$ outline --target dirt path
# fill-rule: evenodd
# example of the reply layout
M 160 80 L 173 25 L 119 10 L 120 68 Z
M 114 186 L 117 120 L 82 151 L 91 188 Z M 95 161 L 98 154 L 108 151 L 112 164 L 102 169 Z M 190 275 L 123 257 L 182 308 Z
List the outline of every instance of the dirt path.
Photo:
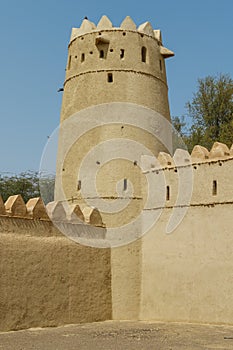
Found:
M 185 350 L 214 349 L 233 349 L 233 327 L 227 326 L 214 326 L 187 324 L 169 323 L 133 322 L 119 322 L 110 321 L 106 322 L 78 325 L 72 325 L 55 328 L 33 329 L 22 331 L 4 333 L 0 333 L 0 349 L 5 350 L 106 350 L 157 350 L 161 349 L 168 350 Z

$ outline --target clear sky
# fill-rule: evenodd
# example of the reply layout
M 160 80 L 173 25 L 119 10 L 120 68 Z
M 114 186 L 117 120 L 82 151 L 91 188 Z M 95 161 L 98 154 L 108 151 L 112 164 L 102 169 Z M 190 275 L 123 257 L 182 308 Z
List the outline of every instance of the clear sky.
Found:
M 185 114 L 185 103 L 191 99 L 197 85 L 197 79 L 210 75 L 221 73 L 229 73 L 233 78 L 233 50 L 232 46 L 233 26 L 233 0 L 197 0 L 193 1 L 177 0 L 118 0 L 114 2 L 105 0 L 88 0 L 84 1 L 72 0 L 1 0 L 0 7 L 0 41 L 1 45 L 0 66 L 1 126 L 0 149 L 1 160 L 0 165 L 0 173 L 8 172 L 17 173 L 28 170 L 38 170 L 43 149 L 49 136 L 58 125 L 62 97 L 62 93 L 57 93 L 57 89 L 63 85 L 67 55 L 67 47 L 72 27 L 79 27 L 82 20 L 85 16 L 97 23 L 104 13 L 112 20 L 114 26 L 119 26 L 126 15 L 130 15 L 137 25 L 149 20 L 155 29 L 162 29 L 164 46 L 175 52 L 175 57 L 166 60 L 171 116 L 180 116 Z

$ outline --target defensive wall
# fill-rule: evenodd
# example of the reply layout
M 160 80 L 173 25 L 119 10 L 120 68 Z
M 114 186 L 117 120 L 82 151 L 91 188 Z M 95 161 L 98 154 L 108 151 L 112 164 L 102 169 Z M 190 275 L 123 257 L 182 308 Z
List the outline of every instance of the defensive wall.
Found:
M 156 177 L 162 171 L 166 180 L 163 193 L 165 200 L 163 207 L 144 208 L 144 210 L 161 210 L 161 215 L 152 228 L 140 239 L 130 244 L 112 249 L 91 248 L 72 241 L 62 234 L 55 223 L 59 223 L 75 235 L 89 235 L 98 239 L 105 239 L 106 229 L 97 209 L 85 208 L 81 210 L 76 204 L 68 210 L 61 202 L 48 203 L 46 211 L 41 199 L 32 199 L 25 205 L 20 196 L 12 196 L 4 203 L 0 202 L 0 255 L 1 259 L 0 308 L 0 330 L 8 330 L 32 327 L 57 326 L 62 324 L 99 321 L 108 319 L 174 321 L 227 324 L 233 324 L 233 281 L 232 277 L 233 263 L 233 246 L 232 223 L 233 195 L 232 184 L 233 148 L 216 142 L 210 152 L 201 146 L 195 146 L 191 156 L 184 150 L 177 150 L 173 157 L 163 152 L 159 154 L 160 167 L 153 163 L 153 159 L 144 159 L 144 172 Z M 190 203 L 178 203 L 181 207 L 187 205 L 187 211 L 182 221 L 172 233 L 166 235 L 166 228 L 174 209 L 177 205 L 178 185 L 178 174 L 192 168 L 193 185 Z
M 232 185 L 233 147 L 229 150 L 227 146 L 216 142 L 210 152 L 205 148 L 200 146 L 195 146 L 190 156 L 187 151 L 177 150 L 173 157 L 163 152 L 159 154 L 158 159 L 161 163 L 160 167 L 152 157 L 143 160 L 145 168 L 144 172 L 155 178 L 162 172 L 165 179 L 164 187 L 160 191 L 164 205 L 155 207 L 146 207 L 143 211 L 160 211 L 159 218 L 150 230 L 142 238 L 128 246 L 113 249 L 111 254 L 113 315 L 113 319 L 129 319 L 184 322 L 215 323 L 221 324 L 225 323 L 232 324 L 233 320 L 233 280 L 231 276 L 233 265 L 232 245 L 233 241 L 232 231 L 233 189 Z M 172 215 L 180 215 L 180 210 L 187 210 L 182 220 L 172 233 L 167 234 L 167 227 Z M 179 191 L 184 194 L 190 186 L 192 190 L 189 203 L 186 196 L 181 196 L 179 203 L 177 200 Z M 190 179 L 190 170 L 192 175 Z
M 4 204 L 0 202 L 0 331 L 14 330 L 32 327 L 44 327 L 83 322 L 93 322 L 111 319 L 111 274 L 110 259 L 111 253 L 109 249 L 98 249 L 81 245 L 69 239 L 58 230 L 58 224 L 66 225 L 66 230 L 81 235 L 84 231 L 86 235 L 91 227 L 91 236 L 104 237 L 105 231 L 97 211 L 86 208 L 83 212 L 76 206 L 67 214 L 60 203 L 51 203 L 46 207 L 54 223 L 49 219 L 41 198 L 32 199 L 25 205 L 20 195 L 10 197 Z

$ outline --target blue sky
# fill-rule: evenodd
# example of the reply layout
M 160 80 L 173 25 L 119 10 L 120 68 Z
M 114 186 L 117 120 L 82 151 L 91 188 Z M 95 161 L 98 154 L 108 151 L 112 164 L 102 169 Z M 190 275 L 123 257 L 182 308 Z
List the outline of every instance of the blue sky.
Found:
M 164 45 L 175 52 L 175 57 L 166 60 L 171 115 L 180 116 L 185 114 L 185 103 L 192 98 L 192 94 L 196 90 L 198 78 L 221 73 L 229 73 L 233 78 L 233 50 L 232 46 L 233 24 L 232 18 L 233 8 L 233 0 L 198 0 L 194 1 L 172 0 L 119 1 L 114 2 L 103 0 L 96 1 L 60 0 L 42 0 L 38 1 L 26 0 L 2 0 L 0 6 L 0 41 L 1 45 L 0 68 L 1 83 L 0 88 L 1 103 L 0 172 L 17 173 L 28 170 L 38 170 L 43 149 L 49 136 L 58 125 L 61 103 L 62 93 L 57 93 L 57 89 L 63 85 L 67 55 L 67 49 L 71 28 L 80 26 L 82 20 L 86 15 L 91 21 L 98 22 L 103 14 L 109 16 L 115 26 L 119 26 L 126 15 L 130 15 L 137 25 L 146 21 L 150 21 L 154 29 L 161 29 Z

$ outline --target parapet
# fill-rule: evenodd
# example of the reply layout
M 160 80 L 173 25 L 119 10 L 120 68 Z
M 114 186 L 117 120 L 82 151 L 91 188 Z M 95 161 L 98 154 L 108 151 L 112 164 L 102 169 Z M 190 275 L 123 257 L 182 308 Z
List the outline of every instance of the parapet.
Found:
M 143 170 L 148 171 L 160 168 L 162 169 L 167 168 L 181 167 L 194 164 L 207 163 L 213 163 L 226 160 L 233 159 L 233 143 L 230 150 L 227 145 L 219 142 L 215 142 L 212 147 L 210 151 L 206 148 L 202 146 L 198 145 L 195 146 L 190 154 L 187 150 L 181 149 L 177 149 L 172 157 L 170 154 L 164 152 L 160 152 L 157 158 L 143 156 L 141 161 Z
M 74 224 L 80 223 L 98 227 L 104 227 L 101 215 L 97 208 L 84 207 L 81 209 L 78 204 L 72 205 L 67 204 L 62 202 L 50 202 L 45 206 L 42 199 L 40 197 L 31 199 L 25 204 L 24 200 L 20 194 L 9 197 L 4 204 L 1 195 L 0 198 L 0 216 L 9 217 L 29 219 L 48 221 Z
M 114 27 L 112 23 L 108 17 L 104 15 L 102 17 L 97 25 L 87 19 L 83 20 L 80 28 L 72 28 L 71 38 L 70 39 L 70 43 L 77 38 L 92 33 L 98 33 L 101 35 L 101 31 L 120 31 L 124 32 L 128 31 L 138 33 L 142 36 L 146 35 L 157 41 L 160 46 L 161 46 L 160 51 L 161 55 L 165 58 L 174 56 L 174 53 L 170 50 L 162 46 L 162 38 L 160 29 L 154 30 L 151 25 L 149 21 L 141 24 L 137 27 L 133 20 L 128 16 L 124 19 L 119 27 Z M 105 40 L 102 37 L 101 40 Z

